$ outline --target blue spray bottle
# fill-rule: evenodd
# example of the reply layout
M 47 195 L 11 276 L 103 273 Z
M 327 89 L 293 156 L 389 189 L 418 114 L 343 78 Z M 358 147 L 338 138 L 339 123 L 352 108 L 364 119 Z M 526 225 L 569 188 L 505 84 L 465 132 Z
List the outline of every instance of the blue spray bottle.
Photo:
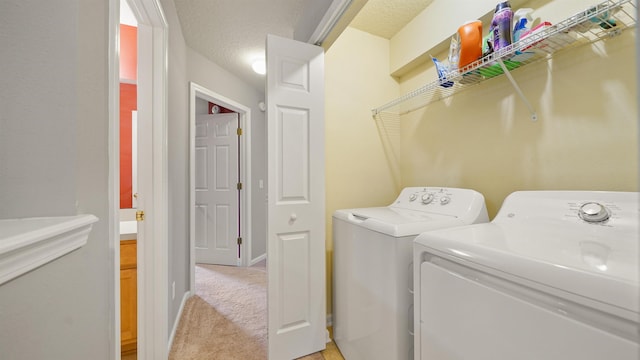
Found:
M 523 8 L 516 11 L 514 15 L 513 42 L 514 44 L 518 42 L 521 38 L 521 36 L 531 29 L 531 25 L 533 24 L 533 19 L 532 17 L 533 9 L 529 8 Z M 532 52 L 528 52 L 516 51 L 514 56 L 512 58 L 513 61 L 522 62 L 528 60 L 536 53 Z
M 532 17 L 533 9 L 529 8 L 523 8 L 516 11 L 513 18 L 514 27 L 513 30 L 513 43 L 519 41 L 521 37 L 526 31 L 530 30 L 533 21 Z

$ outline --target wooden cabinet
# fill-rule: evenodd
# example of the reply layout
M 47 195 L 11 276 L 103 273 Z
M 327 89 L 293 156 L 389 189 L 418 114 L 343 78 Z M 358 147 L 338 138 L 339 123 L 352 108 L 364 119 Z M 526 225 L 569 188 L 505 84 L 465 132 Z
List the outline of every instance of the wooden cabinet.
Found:
M 121 354 L 131 354 L 136 352 L 137 348 L 137 251 L 137 244 L 135 239 L 133 240 L 123 240 L 120 244 L 120 269 L 121 305 Z

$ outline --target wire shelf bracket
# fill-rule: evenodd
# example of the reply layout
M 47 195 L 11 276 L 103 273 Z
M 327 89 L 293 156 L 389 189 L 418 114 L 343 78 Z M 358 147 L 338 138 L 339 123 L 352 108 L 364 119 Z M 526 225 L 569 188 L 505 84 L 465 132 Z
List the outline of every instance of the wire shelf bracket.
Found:
M 504 63 L 502 59 L 497 60 L 497 61 L 506 76 L 511 83 L 514 89 L 521 99 L 525 104 L 529 110 L 532 121 L 537 121 L 538 119 L 535 109 L 529 101 L 517 83 Z

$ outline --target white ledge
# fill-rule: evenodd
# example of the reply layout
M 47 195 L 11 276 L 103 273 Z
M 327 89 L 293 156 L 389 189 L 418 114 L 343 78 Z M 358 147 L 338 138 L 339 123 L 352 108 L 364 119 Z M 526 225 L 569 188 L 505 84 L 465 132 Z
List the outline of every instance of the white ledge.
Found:
M 58 258 L 85 245 L 93 223 L 99 219 L 93 215 L 79 215 L 75 216 L 9 219 L 0 220 L 0 285 L 42 265 Z

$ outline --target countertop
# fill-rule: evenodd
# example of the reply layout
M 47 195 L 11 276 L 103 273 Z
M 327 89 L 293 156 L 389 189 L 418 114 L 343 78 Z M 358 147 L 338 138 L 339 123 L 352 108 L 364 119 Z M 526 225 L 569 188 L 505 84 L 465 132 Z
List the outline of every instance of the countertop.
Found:
M 120 240 L 135 240 L 137 237 L 137 221 L 121 221 L 120 224 Z

